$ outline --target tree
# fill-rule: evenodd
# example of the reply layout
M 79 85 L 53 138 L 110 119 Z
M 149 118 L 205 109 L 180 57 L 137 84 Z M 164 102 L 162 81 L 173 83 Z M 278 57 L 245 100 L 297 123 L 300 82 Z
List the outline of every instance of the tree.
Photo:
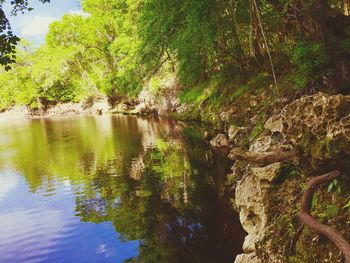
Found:
M 13 34 L 9 21 L 5 14 L 3 10 L 3 4 L 6 0 L 0 0 L 0 65 L 4 65 L 6 70 L 10 70 L 10 64 L 15 62 L 16 57 L 15 52 L 16 46 L 20 40 L 17 36 Z M 17 15 L 18 12 L 24 13 L 26 10 L 31 11 L 32 9 L 29 5 L 29 0 L 11 0 L 10 3 L 13 8 L 10 15 Z M 51 1 L 49 0 L 38 0 L 44 3 Z

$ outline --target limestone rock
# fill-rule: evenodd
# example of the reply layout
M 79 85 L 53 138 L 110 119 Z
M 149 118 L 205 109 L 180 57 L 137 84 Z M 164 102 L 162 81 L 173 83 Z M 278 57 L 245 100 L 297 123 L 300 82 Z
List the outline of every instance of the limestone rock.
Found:
M 101 100 L 94 102 L 91 108 L 91 110 L 95 112 L 97 115 L 101 115 L 103 113 L 109 112 L 110 110 L 110 106 L 107 99 L 102 99 L 104 100 Z
M 296 179 L 286 180 L 278 186 L 274 185 L 275 181 L 281 173 L 282 165 L 280 161 L 276 161 L 283 153 L 288 157 L 290 146 L 286 142 L 290 142 L 295 147 L 303 149 L 305 154 L 321 160 L 332 157 L 332 151 L 350 154 L 350 96 L 338 95 L 330 95 L 322 93 L 305 96 L 292 102 L 283 108 L 280 112 L 265 123 L 265 128 L 271 131 L 272 136 L 261 136 L 253 143 L 248 151 L 233 149 L 229 156 L 236 160 L 253 161 L 258 164 L 266 163 L 266 158 L 273 156 L 273 161 L 263 167 L 250 166 L 241 177 L 241 181 L 237 185 L 235 193 L 235 205 L 239 211 L 242 226 L 248 234 L 243 245 L 244 254 L 240 255 L 236 258 L 236 263 L 255 262 L 282 262 L 283 245 L 276 244 L 272 245 L 271 240 L 274 232 L 270 232 L 272 228 L 272 220 L 280 205 L 285 206 L 290 204 L 291 200 L 286 200 L 286 196 L 291 198 L 293 189 L 301 183 Z M 271 155 L 279 149 L 278 155 Z
M 259 152 L 278 151 L 283 151 L 287 152 L 289 151 L 293 151 L 294 149 L 293 145 L 289 143 L 285 140 L 281 134 L 273 134 L 270 136 L 263 135 L 257 138 L 250 146 L 249 150 L 255 152 Z
M 279 175 L 281 171 L 282 167 L 281 163 L 274 163 L 264 167 L 253 167 L 252 169 L 252 173 L 260 180 L 266 180 L 269 182 L 271 182 L 276 179 Z
M 237 126 L 231 125 L 229 128 L 228 133 L 229 141 L 233 141 L 235 137 L 238 133 L 240 130 L 241 129 Z
M 250 165 L 245 162 L 237 161 L 236 160 L 231 168 L 231 173 L 228 174 L 226 178 L 227 178 L 225 186 L 226 187 L 225 190 L 230 196 L 234 197 L 236 195 L 235 194 L 237 183 L 246 173 L 249 168 L 250 170 Z M 239 210 L 235 207 L 235 203 L 232 203 L 234 210 Z
M 255 253 L 251 253 L 249 254 L 241 254 L 236 257 L 235 262 L 236 263 L 262 263 L 262 261 L 257 257 Z
M 311 156 L 320 160 L 329 158 L 341 151 L 350 154 L 350 96 L 340 95 L 330 95 L 322 93 L 318 93 L 310 96 L 304 96 L 299 99 L 294 101 L 286 106 L 282 111 L 280 116 L 283 127 L 282 132 L 283 136 L 295 146 L 301 146 L 305 152 Z
M 259 179 L 251 173 L 242 181 L 237 185 L 236 192 L 236 201 L 235 199 L 236 206 L 239 210 L 240 220 L 243 228 L 248 234 L 245 239 L 243 246 L 244 253 L 250 253 L 255 252 L 256 244 L 263 239 L 267 224 L 267 212 L 266 207 L 264 202 L 266 190 L 268 187 L 267 183 L 261 183 Z
M 161 89 L 158 95 L 161 99 L 160 105 L 156 108 L 159 108 L 159 115 L 167 115 L 168 113 L 176 111 L 176 110 L 180 103 L 177 95 L 180 85 L 176 77 L 170 77 L 172 78 L 162 80 L 160 84 L 161 88 Z
M 232 124 L 229 128 L 228 133 L 228 141 L 234 145 L 241 145 L 244 140 L 244 139 L 247 135 L 247 130 L 245 127 L 241 127 L 233 125 Z
M 135 107 L 134 111 L 130 112 L 132 113 L 135 113 L 143 116 L 152 115 L 157 115 L 158 113 L 158 111 L 154 108 L 152 108 L 148 106 L 145 103 L 141 103 Z
M 283 129 L 283 122 L 281 117 L 277 117 L 277 119 L 274 115 L 273 117 L 269 118 L 266 122 L 264 126 L 264 128 L 271 131 L 272 133 L 277 132 L 282 133 Z
M 309 133 L 320 140 L 324 139 L 326 136 L 331 138 L 341 134 L 348 138 L 347 134 L 348 134 L 350 127 L 347 127 L 348 121 L 350 117 L 350 96 L 338 95 L 333 96 L 322 93 L 315 94 L 317 95 L 306 96 L 299 99 L 286 106 L 282 111 L 283 129 L 283 133 L 295 143 L 300 143 L 300 141 L 306 133 Z
M 262 262 L 256 254 L 260 244 L 267 237 L 271 216 L 270 207 L 274 192 L 271 182 L 280 175 L 282 164 L 280 163 L 276 163 L 263 167 L 251 167 L 246 173 L 236 187 L 235 197 L 236 196 L 235 204 L 239 211 L 240 219 L 242 225 L 244 229 L 248 234 L 245 239 L 243 246 L 243 250 L 245 254 L 239 255 L 236 259 L 235 263 L 248 262 Z
M 252 144 L 249 149 L 250 151 L 259 152 L 265 152 L 271 149 L 272 144 L 272 140 L 271 136 L 264 136 L 260 137 L 252 143 Z
M 216 147 L 225 147 L 229 146 L 229 143 L 225 135 L 223 134 L 218 134 L 215 138 L 210 141 L 211 146 Z
M 144 87 L 139 94 L 138 99 L 140 105 L 136 106 L 135 113 L 142 115 L 166 115 L 172 112 L 177 111 L 181 113 L 182 111 L 186 112 L 187 108 L 181 108 L 178 98 L 177 94 L 180 87 L 180 84 L 175 76 L 170 76 L 159 81 L 159 87 L 153 87 L 151 83 Z
M 242 133 L 245 129 L 244 127 L 234 126 L 236 125 L 231 125 L 229 128 L 228 132 L 229 142 L 235 142 L 235 140 L 239 134 L 240 133 Z

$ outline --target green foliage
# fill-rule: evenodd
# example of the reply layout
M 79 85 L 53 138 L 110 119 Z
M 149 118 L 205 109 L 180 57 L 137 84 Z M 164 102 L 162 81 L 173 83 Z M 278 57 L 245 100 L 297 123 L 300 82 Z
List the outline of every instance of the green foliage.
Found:
M 301 171 L 299 167 L 295 165 L 292 161 L 287 161 L 283 163 L 280 173 L 280 176 L 284 178 L 287 178 L 299 176 L 301 173 Z
M 155 67 L 161 64 L 161 62 L 169 53 L 173 55 L 178 62 L 178 76 L 183 83 L 192 84 L 205 79 L 219 71 L 223 71 L 230 67 L 237 62 L 240 63 L 243 56 L 243 49 L 240 42 L 236 28 L 234 5 L 242 1 L 233 1 L 228 3 L 224 1 L 213 1 L 209 0 L 201 1 L 167 1 L 153 0 L 151 1 L 145 1 L 141 8 L 139 27 L 140 37 L 142 41 L 141 52 L 142 57 L 150 71 Z M 244 16 L 249 16 L 249 11 L 238 14 Z
M 180 95 L 181 102 L 216 110 L 262 88 L 271 89 L 273 63 L 277 78 L 292 72 L 295 86 L 300 89 L 307 87 L 317 88 L 330 71 L 330 66 L 335 65 L 330 46 L 337 40 L 330 38 L 326 47 L 323 40 L 317 38 L 322 32 L 315 32 L 316 36 L 308 36 L 301 34 L 302 29 L 296 19 L 286 22 L 285 18 L 290 16 L 291 2 L 287 0 L 279 1 L 261 0 L 257 6 L 254 1 L 236 0 L 222 1 L 204 0 L 200 1 L 194 0 L 165 1 L 161 0 L 81 0 L 83 15 L 66 14 L 58 21 L 52 23 L 44 45 L 33 51 L 13 49 L 18 40 L 9 31 L 8 20 L 2 20 L 5 26 L 0 33 L 6 34 L 2 48 L 6 50 L 0 55 L 0 64 L 7 64 L 17 58 L 11 73 L 0 75 L 0 84 L 9 90 L 1 92 L 0 108 L 4 109 L 14 104 L 21 104 L 39 106 L 43 103 L 53 103 L 69 101 L 79 101 L 102 94 L 110 98 L 136 97 L 143 88 L 149 87 L 152 95 L 167 96 L 161 92 L 162 80 L 168 76 L 176 76 L 183 88 Z M 298 7 L 302 15 L 301 21 L 314 21 L 309 9 L 309 5 Z M 27 1 L 13 1 L 15 12 L 29 9 Z M 349 50 L 349 40 L 341 41 L 340 50 Z M 334 0 L 331 7 L 338 9 L 341 5 L 340 1 Z M 17 80 L 13 83 L 8 83 L 11 78 Z M 203 117 L 211 120 L 212 115 Z M 7 66 L 2 70 L 10 70 Z
M 252 140 L 253 141 L 254 140 L 263 132 L 264 128 L 264 123 L 258 123 L 253 129 L 250 133 L 249 137 L 251 141 Z
M 135 22 L 132 21 L 136 6 L 134 1 L 124 1 L 120 0 L 110 1 L 103 0 L 95 1 L 85 0 L 82 4 L 85 15 L 66 14 L 61 20 L 52 23 L 44 45 L 35 50 L 19 46 L 17 53 L 17 62 L 9 72 L 0 75 L 0 84 L 7 89 L 0 92 L 1 100 L 0 109 L 5 109 L 14 104 L 22 104 L 34 107 L 40 107 L 43 102 L 52 103 L 83 100 L 89 97 L 102 93 L 108 96 L 113 96 L 117 93 L 121 94 L 136 95 L 140 88 L 141 75 L 137 71 L 137 52 L 139 44 L 136 33 Z
M 180 95 L 180 101 L 183 103 L 194 103 L 196 104 L 201 102 L 206 98 L 208 93 L 209 93 L 208 85 L 209 84 L 205 82 L 201 82 L 191 88 L 188 88 L 182 91 Z
M 335 190 L 339 193 L 341 192 L 341 188 L 338 180 L 336 179 L 334 179 L 328 186 L 327 191 L 328 193 L 332 191 L 333 189 Z
M 299 42 L 293 50 L 291 56 L 292 62 L 296 69 L 294 80 L 297 88 L 303 88 L 308 85 L 310 81 L 314 83 L 325 73 L 326 66 L 329 60 L 322 45 L 318 43 L 303 42 Z
M 343 208 L 346 209 L 348 209 L 349 213 L 350 211 L 350 195 L 349 198 L 345 201 L 347 202 Z
M 337 206 L 332 204 L 327 204 L 323 212 L 318 214 L 319 217 L 324 218 L 330 218 L 336 216 L 339 210 Z
M 234 88 L 233 92 L 229 95 L 230 99 L 230 101 L 233 101 L 238 99 L 243 95 L 258 89 L 262 87 L 266 87 L 267 86 L 266 83 L 268 76 L 269 75 L 264 72 L 262 72 L 252 76 L 250 80 L 245 84 Z

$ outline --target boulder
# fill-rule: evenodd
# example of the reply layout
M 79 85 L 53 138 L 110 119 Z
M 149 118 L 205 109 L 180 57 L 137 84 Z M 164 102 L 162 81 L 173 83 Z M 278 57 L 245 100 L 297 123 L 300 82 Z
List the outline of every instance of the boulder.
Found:
M 245 127 L 241 127 L 233 125 L 231 125 L 228 130 L 228 141 L 234 145 L 241 145 L 244 140 L 244 139 L 247 135 L 247 130 Z
M 245 129 L 244 127 L 234 126 L 236 125 L 232 125 L 229 127 L 228 134 L 229 142 L 234 142 L 237 137 L 237 135 L 238 135 L 244 131 Z
M 259 259 L 255 253 L 251 253 L 249 254 L 241 254 L 236 257 L 235 262 L 236 263 L 262 263 L 261 259 Z
M 277 119 L 274 115 L 273 117 L 269 118 L 266 122 L 264 126 L 265 129 L 269 130 L 273 133 L 278 132 L 278 133 L 282 133 L 283 131 L 283 122 L 281 117 L 277 117 Z
M 245 239 L 243 246 L 243 251 L 246 253 L 251 253 L 255 252 L 255 247 L 257 242 L 261 241 L 264 235 L 266 227 L 267 219 L 267 213 L 265 205 L 263 201 L 264 197 L 264 191 L 266 187 L 260 184 L 260 180 L 256 177 L 250 174 L 242 181 L 237 185 L 236 192 L 236 198 L 235 202 L 236 206 L 239 210 L 240 221 L 244 229 L 248 234 Z
M 210 141 L 211 146 L 216 147 L 228 147 L 229 145 L 229 143 L 225 135 L 223 134 L 218 134 L 215 138 Z
M 252 167 L 252 174 L 260 180 L 260 181 L 265 180 L 269 182 L 271 182 L 278 178 L 279 175 L 282 170 L 282 166 L 280 162 L 278 163 L 274 163 L 264 167 Z
M 264 125 L 274 130 L 272 123 L 278 122 L 278 130 L 282 129 L 281 133 L 284 137 L 295 146 L 299 147 L 309 156 L 317 160 L 324 160 L 335 157 L 338 153 L 342 152 L 350 154 L 350 96 L 340 95 L 330 95 L 321 93 L 302 97 L 285 106 L 281 113 L 275 117 L 276 121 L 269 121 Z
M 265 167 L 253 167 L 247 171 L 242 180 L 238 182 L 235 195 L 236 196 L 235 205 L 239 211 L 240 220 L 244 229 L 248 234 L 245 239 L 243 246 L 243 250 L 245 254 L 241 254 L 236 258 L 235 263 L 252 262 L 262 262 L 260 258 L 257 255 L 257 250 L 260 244 L 266 237 L 268 233 L 268 228 L 270 223 L 271 213 L 270 211 L 271 199 L 274 195 L 274 189 L 271 182 L 279 176 L 281 171 L 282 163 L 275 163 Z
M 272 137 L 270 136 L 261 136 L 252 143 L 249 149 L 250 151 L 259 152 L 265 152 L 271 150 L 273 143 Z

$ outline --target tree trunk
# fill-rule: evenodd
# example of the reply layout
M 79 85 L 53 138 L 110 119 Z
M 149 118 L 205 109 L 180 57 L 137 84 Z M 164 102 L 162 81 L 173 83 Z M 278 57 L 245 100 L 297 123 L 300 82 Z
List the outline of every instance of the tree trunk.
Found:
M 343 0 L 342 4 L 344 15 L 349 16 L 349 4 L 348 0 Z
M 346 93 L 350 93 L 350 54 L 344 47 L 347 40 L 349 40 L 349 36 L 347 29 L 350 25 L 350 16 L 348 16 L 331 8 L 326 0 L 315 0 L 313 5 L 309 9 L 309 13 L 311 14 L 311 18 L 316 25 L 317 30 L 314 32 L 316 37 L 318 37 L 318 41 L 324 45 L 326 53 L 330 59 L 330 68 L 333 69 L 333 73 L 331 77 L 329 77 L 329 83 L 336 88 L 339 92 Z M 343 1 L 346 2 L 346 10 L 347 8 L 347 0 Z

